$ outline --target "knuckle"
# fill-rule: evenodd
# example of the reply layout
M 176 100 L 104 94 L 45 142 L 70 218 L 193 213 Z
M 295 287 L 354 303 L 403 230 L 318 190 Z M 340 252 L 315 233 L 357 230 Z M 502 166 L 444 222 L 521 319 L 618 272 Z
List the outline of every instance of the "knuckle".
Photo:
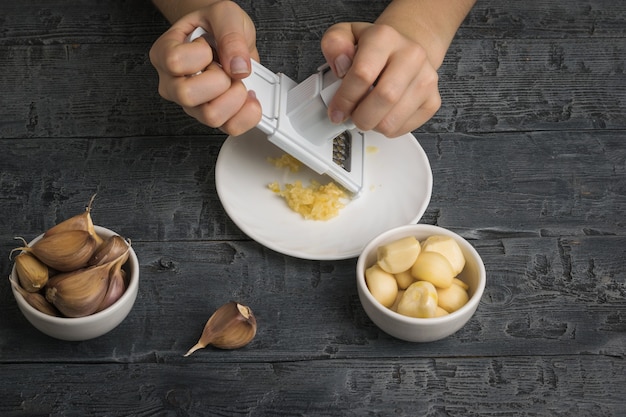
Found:
M 375 128 L 375 130 L 384 135 L 388 137 L 394 137 L 397 130 L 397 127 L 391 117 L 384 117 Z
M 226 121 L 225 116 L 211 105 L 203 105 L 201 111 L 202 122 L 210 127 L 217 128 L 223 125 Z
M 371 30 L 370 35 L 375 37 L 377 39 L 388 40 L 392 39 L 398 35 L 398 33 L 395 29 L 390 26 L 386 24 L 378 24 L 373 26 L 372 26 Z
M 182 84 L 175 88 L 172 95 L 172 101 L 173 101 L 184 107 L 192 107 L 198 104 L 193 100 L 193 90 L 190 86 L 186 84 Z
M 375 128 L 375 124 L 370 121 L 369 119 L 361 117 L 357 114 L 352 116 L 352 121 L 357 128 L 363 131 L 369 131 Z
M 377 97 L 380 102 L 384 105 L 392 105 L 398 102 L 401 98 L 404 92 L 398 86 L 393 83 L 387 83 L 383 84 L 378 84 L 374 90 Z
M 362 83 L 368 85 L 373 85 L 375 82 L 379 74 L 379 70 L 375 67 L 366 63 L 361 62 L 352 65 L 354 66 L 351 69 L 352 75 Z
M 164 56 L 163 61 L 163 66 L 169 73 L 177 75 L 182 74 L 183 70 L 183 58 L 181 54 L 174 50 Z

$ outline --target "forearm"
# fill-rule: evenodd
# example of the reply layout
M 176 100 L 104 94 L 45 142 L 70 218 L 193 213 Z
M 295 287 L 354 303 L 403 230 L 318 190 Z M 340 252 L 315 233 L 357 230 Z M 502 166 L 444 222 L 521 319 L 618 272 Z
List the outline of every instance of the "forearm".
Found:
M 153 3 L 170 23 L 174 23 L 179 19 L 187 14 L 206 6 L 208 6 L 222 0 L 153 0 Z
M 406 36 L 418 42 L 426 49 L 432 65 L 437 68 L 441 65 L 449 46 L 459 27 L 473 6 L 476 0 L 393 0 L 375 22 L 391 26 Z

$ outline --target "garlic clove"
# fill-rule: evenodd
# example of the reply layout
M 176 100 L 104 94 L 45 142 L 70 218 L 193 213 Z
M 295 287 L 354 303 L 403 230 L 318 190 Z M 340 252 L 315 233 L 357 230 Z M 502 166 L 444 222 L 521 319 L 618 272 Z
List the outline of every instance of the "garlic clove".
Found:
M 39 293 L 35 292 L 29 292 L 25 290 L 13 279 L 9 277 L 11 284 L 16 291 L 23 297 L 26 302 L 34 308 L 43 313 L 53 316 L 60 316 L 59 311 L 50 303 L 46 300 L 44 296 Z
M 68 317 L 82 317 L 95 313 L 102 302 L 106 294 L 109 285 L 109 272 L 113 264 L 109 263 L 103 265 L 95 266 L 71 272 L 59 274 L 49 279 L 46 291 L 46 299 L 51 303 L 64 315 Z
M 127 241 L 119 235 L 112 235 L 104 241 L 104 242 L 92 255 L 88 262 L 89 265 L 100 265 L 117 259 L 121 256 L 129 253 L 130 241 Z M 125 259 L 122 263 L 126 261 Z
M 120 270 L 115 272 L 110 275 L 109 280 L 108 287 L 105 296 L 103 300 L 99 306 L 96 311 L 97 312 L 101 311 L 109 307 L 115 303 L 124 293 L 126 289 L 125 278 L 125 271 L 120 269 Z
M 95 193 L 91 198 L 84 212 L 74 216 L 59 223 L 46 231 L 44 237 L 71 230 L 83 230 L 88 232 L 93 236 L 96 241 L 96 247 L 99 247 L 103 243 L 103 239 L 97 235 L 91 216 L 91 208 L 96 195 Z
M 70 230 L 43 237 L 31 246 L 25 245 L 19 248 L 13 249 L 13 251 L 20 250 L 31 253 L 42 262 L 52 268 L 62 272 L 68 272 L 77 270 L 86 266 L 97 246 L 96 240 L 89 232 L 82 230 Z
M 29 292 L 38 292 L 45 286 L 49 278 L 49 272 L 48 267 L 34 256 L 26 252 L 22 252 L 15 257 L 15 266 L 19 281 L 22 288 Z
M 251 309 L 247 306 L 232 301 L 220 307 L 209 319 L 206 324 L 199 340 L 184 356 L 188 356 L 197 350 L 203 348 L 209 345 L 222 349 L 236 349 L 244 346 L 251 342 L 256 333 L 257 326 L 256 319 Z

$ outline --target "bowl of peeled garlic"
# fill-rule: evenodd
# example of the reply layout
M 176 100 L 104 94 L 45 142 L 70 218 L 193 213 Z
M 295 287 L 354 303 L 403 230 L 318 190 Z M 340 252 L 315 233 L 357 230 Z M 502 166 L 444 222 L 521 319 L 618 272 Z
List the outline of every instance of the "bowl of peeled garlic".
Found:
M 119 325 L 129 314 L 137 297 L 139 282 L 139 266 L 137 256 L 129 241 L 109 229 L 92 224 L 87 212 L 90 230 L 73 230 L 74 226 L 71 221 L 65 225 L 72 230 L 49 234 L 51 229 L 16 250 L 18 254 L 12 256 L 14 261 L 10 279 L 14 296 L 20 310 L 28 321 L 41 332 L 55 338 L 70 341 L 84 341 L 104 335 Z
M 368 317 L 383 331 L 396 338 L 412 342 L 430 342 L 446 338 L 461 329 L 473 316 L 478 306 L 486 285 L 486 271 L 481 257 L 472 245 L 458 234 L 437 226 L 421 224 L 411 224 L 386 231 L 376 237 L 366 245 L 357 262 L 357 289 L 360 301 Z

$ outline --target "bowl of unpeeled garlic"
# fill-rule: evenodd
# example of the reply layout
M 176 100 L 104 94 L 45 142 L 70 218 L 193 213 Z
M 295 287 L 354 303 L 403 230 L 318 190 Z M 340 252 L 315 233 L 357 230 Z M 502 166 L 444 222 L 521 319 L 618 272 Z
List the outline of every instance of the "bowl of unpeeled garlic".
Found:
M 430 342 L 446 338 L 461 329 L 473 316 L 478 306 L 486 284 L 486 271 L 480 255 L 470 243 L 456 233 L 437 226 L 421 224 L 412 224 L 388 230 L 371 240 L 365 247 L 357 262 L 357 288 L 360 301 L 368 317 L 382 330 L 393 337 L 412 342 Z
M 11 254 L 14 264 L 9 278 L 18 307 L 28 321 L 41 332 L 58 339 L 72 341 L 84 341 L 104 335 L 119 325 L 129 314 L 137 297 L 139 281 L 139 267 L 138 260 L 129 240 L 123 238 L 111 230 L 93 224 L 88 208 L 85 212 L 59 223 L 31 241 L 13 250 Z

